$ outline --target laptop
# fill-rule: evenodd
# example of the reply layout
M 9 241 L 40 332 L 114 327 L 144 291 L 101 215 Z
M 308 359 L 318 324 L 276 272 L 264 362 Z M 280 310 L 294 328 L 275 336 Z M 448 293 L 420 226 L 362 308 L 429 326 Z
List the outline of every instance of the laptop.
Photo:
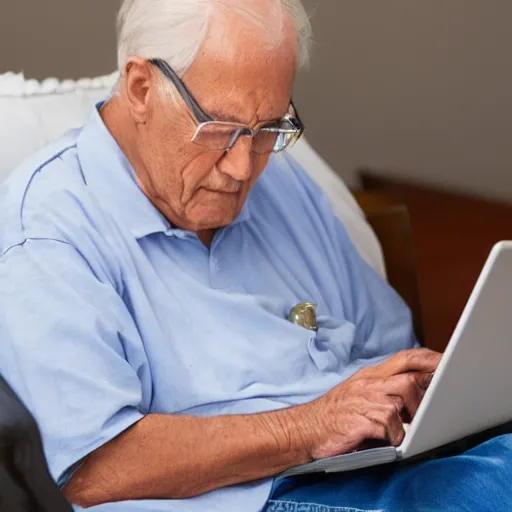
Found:
M 507 423 L 512 420 L 512 241 L 503 241 L 494 246 L 486 262 L 429 387 L 411 424 L 407 426 L 405 438 L 400 446 L 369 449 L 320 460 L 288 470 L 280 476 L 294 476 L 308 473 L 349 471 L 382 464 L 419 458 L 457 441 Z

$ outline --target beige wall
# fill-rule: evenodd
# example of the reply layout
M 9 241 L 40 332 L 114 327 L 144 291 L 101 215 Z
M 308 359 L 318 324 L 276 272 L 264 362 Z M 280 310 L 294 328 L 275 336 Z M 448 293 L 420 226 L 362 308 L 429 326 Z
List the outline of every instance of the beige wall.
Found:
M 0 71 L 25 71 L 25 75 L 31 78 L 42 78 L 49 76 L 73 78 L 110 73 L 115 66 L 115 14 L 121 0 L 0 0 Z
M 311 71 L 301 75 L 297 86 L 296 101 L 308 126 L 308 137 L 316 148 L 351 184 L 356 182 L 352 169 L 363 166 L 386 169 L 414 179 L 512 201 L 512 65 L 510 55 L 512 47 L 512 1 L 503 0 L 319 0 L 314 20 L 316 43 Z M 42 77 L 48 75 L 76 77 L 110 72 L 115 64 L 113 26 L 118 0 L 0 0 L 0 70 L 25 70 L 27 76 Z
M 414 179 L 486 195 L 512 200 L 512 1 L 506 0 L 321 0 L 315 19 L 317 44 L 312 72 L 301 77 L 297 97 L 310 127 L 310 137 L 316 147 L 334 165 L 347 170 L 344 175 L 351 176 L 349 171 L 358 166 L 369 166 L 391 170 Z

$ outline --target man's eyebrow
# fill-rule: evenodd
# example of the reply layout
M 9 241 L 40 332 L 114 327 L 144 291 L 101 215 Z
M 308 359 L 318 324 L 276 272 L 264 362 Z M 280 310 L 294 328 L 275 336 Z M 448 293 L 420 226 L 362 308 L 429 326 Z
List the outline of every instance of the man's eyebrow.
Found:
M 233 115 L 227 115 L 224 113 L 218 110 L 214 109 L 207 111 L 210 116 L 215 120 L 225 122 L 233 122 L 241 124 L 245 123 L 239 118 Z
M 247 123 L 239 118 L 233 115 L 230 116 L 217 110 L 213 109 L 207 111 L 210 116 L 216 121 L 229 122 L 241 124 L 246 125 Z M 267 119 L 263 120 L 257 119 L 256 125 L 268 124 L 274 122 L 278 122 L 283 118 L 278 117 L 276 118 Z

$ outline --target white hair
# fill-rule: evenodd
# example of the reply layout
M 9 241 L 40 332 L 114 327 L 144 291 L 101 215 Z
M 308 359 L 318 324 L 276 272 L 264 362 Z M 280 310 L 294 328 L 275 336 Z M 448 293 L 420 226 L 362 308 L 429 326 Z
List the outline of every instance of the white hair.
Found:
M 160 58 L 168 62 L 178 75 L 183 76 L 193 63 L 200 48 L 207 35 L 210 20 L 215 10 L 216 4 L 222 4 L 234 8 L 251 17 L 255 23 L 263 27 L 269 26 L 265 16 L 248 7 L 240 0 L 124 0 L 119 13 L 117 25 L 118 49 L 118 65 L 121 72 L 129 57 L 136 56 L 147 59 Z M 291 15 L 297 30 L 298 55 L 300 67 L 308 63 L 312 33 L 310 19 L 300 0 L 274 0 L 278 8 L 283 8 Z

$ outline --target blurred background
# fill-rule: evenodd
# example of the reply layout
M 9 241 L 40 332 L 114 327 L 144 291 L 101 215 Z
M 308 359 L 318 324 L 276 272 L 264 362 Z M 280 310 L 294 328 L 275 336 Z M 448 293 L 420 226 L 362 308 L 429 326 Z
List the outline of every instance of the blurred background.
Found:
M 512 238 L 512 66 L 510 62 L 512 2 L 505 0 L 317 0 L 305 0 L 314 20 L 315 43 L 311 68 L 300 73 L 294 99 L 307 126 L 307 136 L 311 144 L 353 188 L 361 187 L 364 169 L 367 186 L 406 205 L 411 219 L 426 337 L 432 346 L 446 344 L 493 242 Z M 0 0 L 0 71 L 23 71 L 28 78 L 79 78 L 108 74 L 115 70 L 115 17 L 119 0 Z

